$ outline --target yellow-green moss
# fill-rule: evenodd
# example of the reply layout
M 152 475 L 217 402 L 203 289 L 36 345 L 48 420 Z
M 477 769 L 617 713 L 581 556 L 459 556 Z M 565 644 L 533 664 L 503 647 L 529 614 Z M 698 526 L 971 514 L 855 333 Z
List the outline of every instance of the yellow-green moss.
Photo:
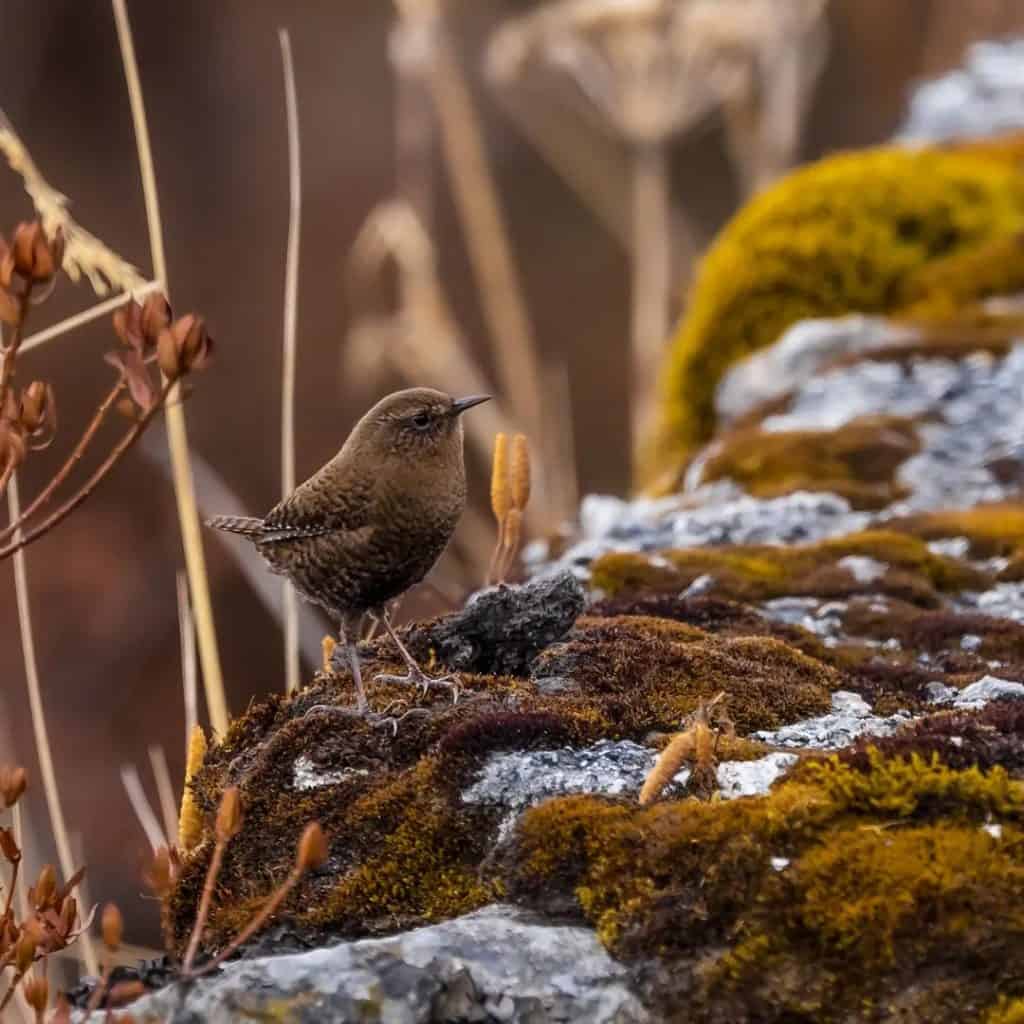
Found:
M 892 417 L 872 417 L 854 421 L 835 431 L 798 431 L 765 433 L 755 428 L 738 431 L 721 438 L 721 446 L 704 466 L 703 479 L 707 481 L 726 478 L 734 480 L 748 492 L 759 497 L 773 497 L 801 490 L 826 491 L 842 495 L 856 508 L 881 508 L 902 496 L 904 492 L 896 483 L 895 474 L 900 464 L 920 449 L 915 430 L 908 420 Z
M 976 558 L 1016 555 L 1024 546 L 1024 504 L 1013 502 L 1002 502 L 958 510 L 943 510 L 924 513 L 890 522 L 890 528 L 930 541 L 945 538 L 965 537 L 970 543 L 969 553 Z
M 888 147 L 834 156 L 797 170 L 753 199 L 730 222 L 703 258 L 687 312 L 672 348 L 664 379 L 662 444 L 649 469 L 663 469 L 710 435 L 714 424 L 713 393 L 722 374 L 733 362 L 775 341 L 786 328 L 800 319 L 856 312 L 897 312 L 910 301 L 918 314 L 926 308 L 921 273 L 932 262 L 960 256 L 1024 229 L 1024 180 L 1016 163 L 1020 153 L 922 150 Z M 1024 282 L 1024 255 L 1012 248 L 1013 268 L 998 260 L 991 277 L 981 272 L 960 298 L 971 300 L 1013 280 Z
M 951 591 L 984 587 L 989 578 L 966 564 L 931 552 L 922 540 L 890 530 L 871 530 L 804 545 L 794 546 L 745 546 L 667 550 L 655 554 L 609 553 L 592 563 L 593 584 L 610 595 L 633 589 L 684 587 L 703 574 L 714 576 L 716 595 L 742 600 L 765 600 L 781 596 L 807 594 L 838 597 L 864 588 L 849 573 L 835 565 L 842 558 L 853 555 L 870 557 L 890 567 L 885 577 L 873 585 L 873 589 L 892 592 L 920 603 L 935 603 L 934 590 Z
M 984 1024 L 1024 1024 L 1024 998 L 1010 1000 L 1002 997 L 996 1007 L 989 1011 L 984 1020 Z
M 593 797 L 565 797 L 530 810 L 520 820 L 506 874 L 513 895 L 532 904 L 564 907 L 567 895 L 613 951 L 624 957 L 666 956 L 689 978 L 682 983 L 692 1020 L 844 1020 L 861 999 L 883 993 L 888 982 L 901 989 L 908 969 L 950 966 L 949 974 L 960 975 L 991 1006 L 1003 983 L 1017 971 L 1009 954 L 1024 938 L 1024 786 L 999 769 L 955 771 L 932 759 L 887 760 L 872 751 L 866 768 L 854 769 L 833 759 L 806 764 L 767 796 L 714 805 L 681 800 L 642 808 Z M 691 974 L 694 954 L 721 951 Z M 987 822 L 999 822 L 1002 834 L 992 835 L 980 827 Z M 808 1017 L 790 1017 L 806 999 Z M 758 1016 L 766 1001 L 773 1013 Z M 712 1005 L 719 1016 L 700 1012 Z M 729 1000 L 739 1001 L 732 1017 Z

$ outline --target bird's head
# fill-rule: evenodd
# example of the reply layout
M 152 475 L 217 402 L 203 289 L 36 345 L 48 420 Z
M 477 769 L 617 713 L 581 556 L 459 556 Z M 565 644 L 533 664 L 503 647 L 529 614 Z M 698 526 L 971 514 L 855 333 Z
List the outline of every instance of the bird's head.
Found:
M 361 448 L 367 448 L 383 458 L 390 456 L 428 458 L 432 455 L 461 455 L 463 434 L 461 422 L 462 413 L 490 398 L 485 394 L 456 399 L 442 392 L 427 388 L 413 388 L 389 394 L 368 411 L 353 431 L 353 438 Z

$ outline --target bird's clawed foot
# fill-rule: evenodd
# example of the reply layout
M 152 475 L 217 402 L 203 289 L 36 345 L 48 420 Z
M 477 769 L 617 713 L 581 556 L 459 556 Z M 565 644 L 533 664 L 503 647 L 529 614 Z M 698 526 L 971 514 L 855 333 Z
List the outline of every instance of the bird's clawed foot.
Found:
M 391 684 L 416 686 L 420 691 L 421 696 L 425 696 L 431 688 L 442 688 L 451 692 L 453 705 L 458 702 L 460 691 L 456 676 L 446 676 L 437 678 L 428 676 L 417 666 L 413 664 L 406 675 L 379 674 L 374 677 L 374 681 Z
M 399 725 L 408 718 L 430 713 L 427 708 L 413 708 L 397 716 L 391 713 L 400 701 L 389 705 L 381 712 L 374 712 L 366 708 L 355 706 L 329 705 L 325 704 L 314 705 L 303 714 L 304 718 L 317 714 L 322 714 L 364 721 L 374 728 L 390 729 L 393 736 L 397 735 Z

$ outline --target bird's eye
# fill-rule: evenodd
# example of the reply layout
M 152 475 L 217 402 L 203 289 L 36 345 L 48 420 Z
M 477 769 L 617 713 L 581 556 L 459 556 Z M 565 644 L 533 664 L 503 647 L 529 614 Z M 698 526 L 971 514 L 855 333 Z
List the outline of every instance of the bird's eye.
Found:
M 426 412 L 420 412 L 413 416 L 411 420 L 414 427 L 419 430 L 425 430 L 430 424 L 430 415 Z

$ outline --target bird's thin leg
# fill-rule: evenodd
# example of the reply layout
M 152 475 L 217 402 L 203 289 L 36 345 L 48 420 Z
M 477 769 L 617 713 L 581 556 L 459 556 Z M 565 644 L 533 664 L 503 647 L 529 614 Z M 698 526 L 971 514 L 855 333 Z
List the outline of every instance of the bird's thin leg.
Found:
M 442 687 L 452 691 L 454 704 L 458 701 L 459 689 L 456 680 L 452 677 L 431 678 L 426 675 L 401 641 L 392 626 L 389 613 L 385 607 L 374 611 L 375 617 L 381 622 L 389 636 L 396 646 L 408 669 L 408 674 L 404 676 L 384 675 L 376 675 L 375 680 L 384 682 L 417 685 L 425 693 L 432 687 Z
M 342 635 L 345 646 L 350 668 L 357 694 L 357 701 L 356 708 L 359 713 L 366 714 L 368 704 L 362 679 L 361 667 L 356 641 L 347 639 L 342 628 Z

